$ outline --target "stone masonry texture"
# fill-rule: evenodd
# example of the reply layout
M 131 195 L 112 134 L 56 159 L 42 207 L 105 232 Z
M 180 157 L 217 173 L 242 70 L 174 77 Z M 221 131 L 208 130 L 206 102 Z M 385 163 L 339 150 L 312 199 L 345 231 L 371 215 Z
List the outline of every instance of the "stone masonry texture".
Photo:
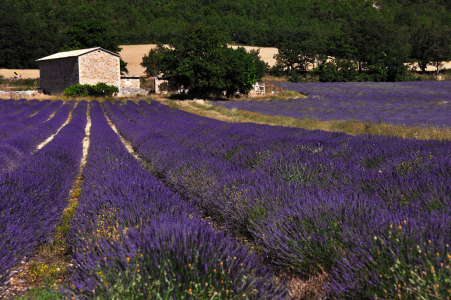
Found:
M 85 54 L 78 57 L 79 63 L 79 84 L 87 84 L 94 85 L 100 82 L 103 82 L 109 85 L 120 87 L 120 58 L 116 56 L 110 54 L 101 50 L 96 50 L 96 51 Z
M 121 86 L 124 87 L 128 88 L 139 89 L 140 87 L 140 79 L 138 78 L 121 78 Z
M 58 94 L 62 93 L 66 88 L 79 82 L 79 78 L 78 57 L 71 57 L 65 58 L 51 60 L 39 61 L 40 69 L 40 86 L 44 93 L 49 94 Z

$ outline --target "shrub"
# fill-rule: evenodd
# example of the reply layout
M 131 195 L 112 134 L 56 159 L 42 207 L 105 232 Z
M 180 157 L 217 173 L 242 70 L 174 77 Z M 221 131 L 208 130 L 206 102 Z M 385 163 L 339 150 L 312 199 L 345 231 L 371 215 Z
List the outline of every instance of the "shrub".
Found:
M 69 96 L 112 96 L 116 95 L 119 91 L 118 87 L 108 85 L 102 82 L 100 82 L 95 85 L 83 84 L 76 84 L 69 87 L 64 90 L 64 95 Z
M 159 87 L 162 92 L 168 92 L 169 90 L 169 86 L 168 82 L 165 81 L 161 83 Z
M 88 88 L 89 85 L 75 84 L 65 89 L 64 94 L 64 95 L 69 96 L 87 96 L 89 95 Z

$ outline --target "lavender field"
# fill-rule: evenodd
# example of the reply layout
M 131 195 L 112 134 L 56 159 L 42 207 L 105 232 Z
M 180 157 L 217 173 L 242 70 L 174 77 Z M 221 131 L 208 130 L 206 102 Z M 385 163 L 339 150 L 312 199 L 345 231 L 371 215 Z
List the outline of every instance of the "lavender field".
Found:
M 0 283 L 0 292 L 6 289 L 13 269 L 25 257 L 32 257 L 39 245 L 51 242 L 57 224 L 61 221 L 71 187 L 78 178 L 82 178 L 81 192 L 67 232 L 67 243 L 70 250 L 67 282 L 57 290 L 63 298 L 84 299 L 291 299 L 290 285 L 276 279 L 274 267 L 288 270 L 297 276 L 312 276 L 325 273 L 329 276 L 319 297 L 339 299 L 449 299 L 451 292 L 451 197 L 451 142 L 411 140 L 370 135 L 352 136 L 346 134 L 248 123 L 227 123 L 195 115 L 155 102 L 65 102 L 0 100 L 0 127 L 14 122 L 25 125 L 0 142 L 0 158 L 5 157 L 5 166 L 0 174 Z M 37 149 L 40 140 L 26 145 L 9 141 L 33 139 L 30 130 L 41 130 L 55 119 L 61 129 L 50 142 Z M 89 145 L 85 164 L 80 165 L 89 122 Z M 248 244 L 238 243 L 236 236 L 247 239 Z M 8 156 L 10 152 L 21 153 L 16 156 Z M 219 225 L 214 228 L 208 219 Z
M 425 81 L 423 82 L 389 82 L 381 83 L 361 82 L 333 83 L 282 83 L 277 85 L 282 88 L 308 94 L 308 98 L 300 98 L 284 100 L 273 99 L 265 101 L 236 101 L 218 102 L 217 104 L 230 109 L 235 108 L 267 115 L 318 119 L 323 121 L 334 120 L 353 120 L 365 122 L 370 121 L 374 123 L 380 122 L 397 125 L 442 127 L 451 125 L 451 81 Z

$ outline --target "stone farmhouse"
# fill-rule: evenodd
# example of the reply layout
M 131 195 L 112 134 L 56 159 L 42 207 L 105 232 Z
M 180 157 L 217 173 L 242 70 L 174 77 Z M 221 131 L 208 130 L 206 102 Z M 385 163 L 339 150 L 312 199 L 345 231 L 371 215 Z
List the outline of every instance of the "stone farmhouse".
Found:
M 138 76 L 123 76 L 121 79 L 120 68 L 120 55 L 106 50 L 99 47 L 84 49 L 62 52 L 38 59 L 40 74 L 40 86 L 44 93 L 49 94 L 62 94 L 66 88 L 77 83 L 94 85 L 101 82 L 118 87 L 131 88 L 139 89 L 140 81 Z

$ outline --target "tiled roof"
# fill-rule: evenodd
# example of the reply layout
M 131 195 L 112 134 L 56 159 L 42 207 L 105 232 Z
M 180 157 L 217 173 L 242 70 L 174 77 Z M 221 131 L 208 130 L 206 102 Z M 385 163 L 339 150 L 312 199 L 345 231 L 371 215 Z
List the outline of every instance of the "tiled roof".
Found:
M 35 61 L 41 61 L 55 59 L 73 57 L 77 57 L 94 51 L 99 49 L 108 53 L 115 56 L 120 57 L 120 55 L 109 51 L 104 49 L 100 47 L 94 47 L 96 48 L 83 49 L 68 51 L 56 53 L 46 57 L 41 58 Z

